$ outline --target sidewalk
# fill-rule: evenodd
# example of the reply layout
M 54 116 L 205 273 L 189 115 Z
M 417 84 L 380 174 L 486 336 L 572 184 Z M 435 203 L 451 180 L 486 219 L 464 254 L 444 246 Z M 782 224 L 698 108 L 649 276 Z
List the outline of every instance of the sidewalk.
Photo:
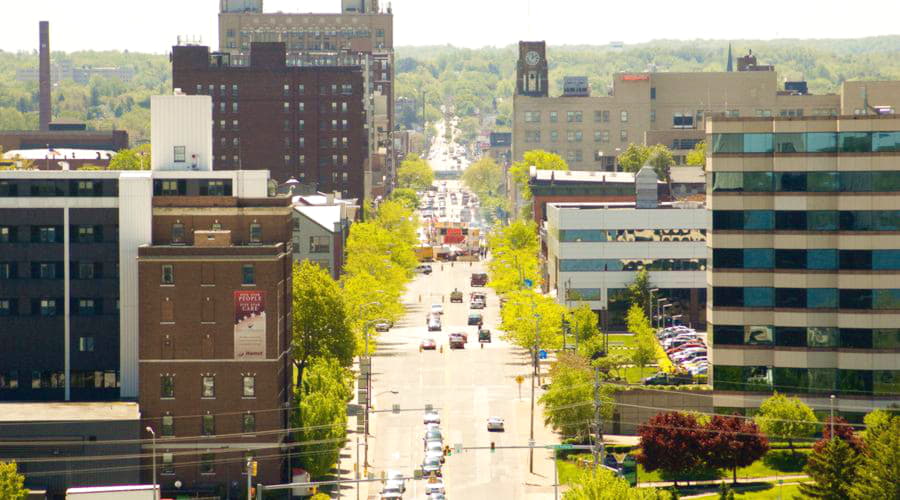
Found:
M 347 425 L 347 442 L 341 451 L 337 468 L 339 472 L 340 479 L 345 480 L 357 479 L 357 470 L 359 479 L 364 479 L 367 471 L 364 466 L 365 436 L 363 432 L 357 432 L 357 418 L 362 422 L 362 413 L 365 409 L 364 402 L 354 402 L 359 406 L 360 416 L 348 416 Z M 340 498 L 354 500 L 358 498 L 368 500 L 370 496 L 370 488 L 377 493 L 377 483 L 365 482 L 363 483 L 348 483 L 341 486 L 339 490 L 335 489 L 331 494 L 331 498 Z M 369 449 L 375 449 L 374 439 L 376 420 L 371 414 L 369 424 Z M 358 395 L 358 377 L 355 377 L 354 393 Z M 378 498 L 376 493 L 372 498 Z

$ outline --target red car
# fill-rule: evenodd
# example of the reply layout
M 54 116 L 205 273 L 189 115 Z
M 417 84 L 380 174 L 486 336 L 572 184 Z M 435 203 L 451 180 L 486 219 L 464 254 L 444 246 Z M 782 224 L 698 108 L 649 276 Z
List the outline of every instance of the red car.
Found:
M 435 350 L 437 346 L 435 340 L 432 338 L 424 338 L 420 343 L 420 348 L 423 350 Z

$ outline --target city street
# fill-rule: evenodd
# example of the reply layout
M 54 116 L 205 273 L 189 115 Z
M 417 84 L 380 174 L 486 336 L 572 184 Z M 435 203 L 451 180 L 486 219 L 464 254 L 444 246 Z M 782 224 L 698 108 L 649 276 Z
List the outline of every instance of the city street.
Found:
M 423 408 L 429 403 L 439 410 L 445 445 L 479 446 L 527 445 L 529 439 L 530 365 L 528 353 L 498 339 L 499 300 L 489 288 L 475 288 L 488 294 L 487 307 L 483 310 L 485 327 L 492 331 L 492 342 L 480 349 L 476 326 L 465 326 L 469 312 L 470 274 L 485 270 L 481 262 L 432 263 L 434 271 L 430 276 L 420 275 L 410 285 L 407 296 L 408 314 L 396 327 L 379 337 L 377 353 L 373 360 L 375 407 L 379 412 L 373 419 L 370 459 L 377 475 L 382 470 L 397 470 L 410 475 L 423 461 Z M 528 473 L 528 449 L 494 451 L 486 449 L 467 451 L 447 457 L 443 472 L 448 498 L 483 499 L 525 499 L 552 498 L 553 467 L 551 451 L 534 450 L 536 476 Z M 443 304 L 443 331 L 428 333 L 425 324 L 426 315 L 432 304 Z M 540 409 L 536 404 L 535 439 L 538 444 L 555 442 L 554 434 L 544 429 Z M 450 332 L 468 332 L 468 343 L 464 350 L 450 350 L 447 341 Z M 486 421 L 491 415 L 505 418 L 506 432 L 487 432 Z M 418 352 L 422 337 L 433 337 L 444 350 Z M 422 482 L 408 484 L 406 498 L 425 498 Z M 464 292 L 464 302 L 451 304 L 448 297 L 454 288 Z M 394 403 L 404 410 L 398 415 L 389 412 Z M 524 375 L 521 391 L 516 382 L 516 375 Z M 369 494 L 377 493 L 374 484 Z

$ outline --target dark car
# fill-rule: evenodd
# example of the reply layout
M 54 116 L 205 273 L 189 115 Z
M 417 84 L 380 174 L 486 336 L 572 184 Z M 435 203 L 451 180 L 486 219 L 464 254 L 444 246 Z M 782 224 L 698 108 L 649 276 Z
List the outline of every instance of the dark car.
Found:
M 488 279 L 488 275 L 485 273 L 472 273 L 470 280 L 470 286 L 475 287 L 482 287 L 486 286 Z
M 464 349 L 465 347 L 466 339 L 461 334 L 455 333 L 449 336 L 449 345 L 451 349 Z
M 669 374 L 661 372 L 646 378 L 643 381 L 643 385 L 684 385 L 693 383 L 691 375 L 687 375 Z
M 471 325 L 476 325 L 480 327 L 483 325 L 483 318 L 481 313 L 474 312 L 469 314 L 468 319 L 468 325 L 473 326 Z

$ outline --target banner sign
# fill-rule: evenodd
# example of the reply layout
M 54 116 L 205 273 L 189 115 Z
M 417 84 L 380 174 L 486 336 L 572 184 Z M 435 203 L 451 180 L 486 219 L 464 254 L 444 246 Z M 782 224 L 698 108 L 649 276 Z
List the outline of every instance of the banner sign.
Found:
M 266 328 L 265 291 L 234 291 L 234 312 L 235 316 L 234 329 L 234 360 L 266 360 Z

